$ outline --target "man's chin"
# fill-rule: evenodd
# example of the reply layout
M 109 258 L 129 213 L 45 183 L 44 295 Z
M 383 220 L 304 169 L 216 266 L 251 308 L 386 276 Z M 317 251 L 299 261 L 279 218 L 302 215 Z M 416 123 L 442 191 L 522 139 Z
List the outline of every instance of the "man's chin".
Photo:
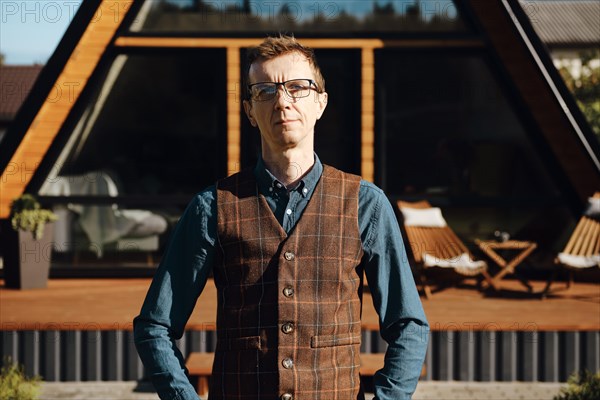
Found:
M 281 137 L 281 142 L 289 143 L 293 143 L 297 142 L 303 137 L 302 133 L 295 130 L 288 130 L 284 129 L 279 132 L 280 139 Z

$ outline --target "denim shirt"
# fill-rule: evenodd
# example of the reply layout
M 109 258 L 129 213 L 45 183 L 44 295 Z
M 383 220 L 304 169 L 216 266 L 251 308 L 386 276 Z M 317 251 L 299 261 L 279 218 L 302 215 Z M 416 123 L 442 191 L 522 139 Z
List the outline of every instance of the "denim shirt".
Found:
M 199 398 L 186 376 L 185 361 L 175 343 L 183 334 L 185 326 L 206 283 L 218 248 L 217 237 L 217 219 L 216 186 L 211 186 L 195 196 L 182 215 L 154 277 L 139 315 L 134 320 L 134 334 L 137 350 L 161 399 L 186 400 Z M 429 328 L 407 259 L 404 245 L 396 218 L 390 203 L 381 189 L 366 181 L 361 181 L 359 192 L 359 225 L 364 255 L 362 261 L 375 309 L 379 316 L 381 337 L 388 343 L 384 367 L 376 373 L 373 380 L 376 399 L 385 400 L 410 399 L 418 381 L 427 348 Z M 315 154 L 315 164 L 293 189 L 287 188 L 266 169 L 263 161 L 259 160 L 254 172 L 259 189 L 285 231 L 289 233 L 301 216 L 322 174 L 323 166 Z

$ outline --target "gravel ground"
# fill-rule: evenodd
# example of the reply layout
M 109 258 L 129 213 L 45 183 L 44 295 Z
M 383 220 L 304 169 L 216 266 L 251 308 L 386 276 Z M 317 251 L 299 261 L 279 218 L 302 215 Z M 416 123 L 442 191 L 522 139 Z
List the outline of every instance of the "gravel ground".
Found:
M 557 383 L 523 382 L 493 382 L 489 383 L 475 382 L 446 382 L 424 381 L 419 383 L 413 399 L 418 400 L 507 400 L 551 400 L 557 395 L 564 384 Z M 151 385 L 147 382 L 53 382 L 43 383 L 40 400 L 60 400 L 64 399 L 75 400 L 157 400 L 158 398 Z M 372 400 L 372 394 L 366 398 Z

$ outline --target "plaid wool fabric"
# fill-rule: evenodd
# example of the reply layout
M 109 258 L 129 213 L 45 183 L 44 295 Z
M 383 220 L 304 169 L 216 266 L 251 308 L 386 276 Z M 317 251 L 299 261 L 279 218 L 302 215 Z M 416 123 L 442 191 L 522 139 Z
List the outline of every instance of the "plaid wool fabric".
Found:
M 359 267 L 363 253 L 358 222 L 358 198 L 360 178 L 324 165 L 323 174 L 302 216 L 288 236 L 274 216 L 265 199 L 259 192 L 252 171 L 243 171 L 217 183 L 218 237 L 222 252 L 220 262 L 215 263 L 214 279 L 218 294 L 217 327 L 217 345 L 209 394 L 209 399 L 277 399 L 281 398 L 334 400 L 362 398 L 359 373 L 360 363 L 362 272 Z

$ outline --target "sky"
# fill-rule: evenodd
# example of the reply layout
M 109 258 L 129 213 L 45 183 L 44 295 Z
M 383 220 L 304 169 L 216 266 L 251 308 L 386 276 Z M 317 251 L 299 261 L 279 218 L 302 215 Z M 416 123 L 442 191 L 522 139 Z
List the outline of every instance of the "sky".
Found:
M 0 51 L 5 57 L 5 64 L 16 65 L 27 65 L 37 63 L 44 64 L 52 54 L 74 16 L 82 0 L 0 0 Z

